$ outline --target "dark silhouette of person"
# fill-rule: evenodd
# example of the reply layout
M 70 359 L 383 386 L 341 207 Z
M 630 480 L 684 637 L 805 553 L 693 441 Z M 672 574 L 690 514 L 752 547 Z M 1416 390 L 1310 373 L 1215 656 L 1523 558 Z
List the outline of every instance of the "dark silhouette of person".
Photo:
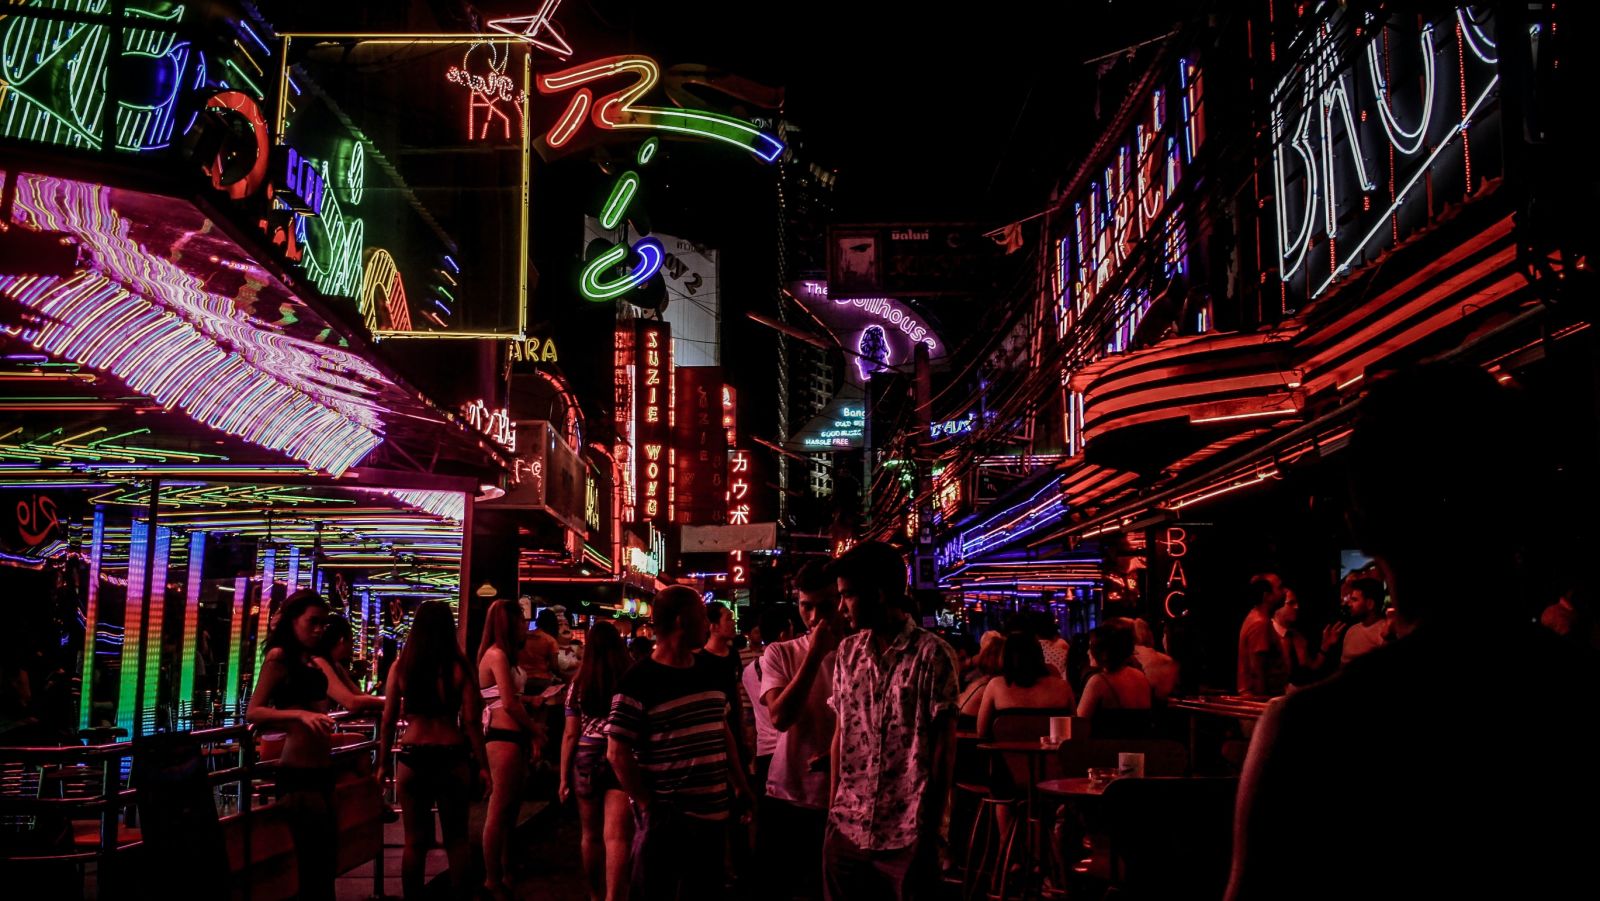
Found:
M 1533 624 L 1518 606 L 1518 547 L 1538 542 L 1531 510 L 1551 500 L 1538 490 L 1537 437 L 1518 415 L 1524 404 L 1477 368 L 1436 364 L 1378 381 L 1362 403 L 1346 461 L 1351 491 L 1351 523 L 1362 545 L 1379 563 L 1396 608 L 1396 639 L 1352 661 L 1334 677 L 1276 700 L 1260 721 L 1243 772 L 1238 799 L 1229 901 L 1272 898 L 1567 897 L 1592 880 L 1592 854 L 1600 835 L 1593 813 L 1600 804 L 1600 769 L 1592 765 L 1599 726 L 1600 662 L 1590 649 L 1564 641 Z

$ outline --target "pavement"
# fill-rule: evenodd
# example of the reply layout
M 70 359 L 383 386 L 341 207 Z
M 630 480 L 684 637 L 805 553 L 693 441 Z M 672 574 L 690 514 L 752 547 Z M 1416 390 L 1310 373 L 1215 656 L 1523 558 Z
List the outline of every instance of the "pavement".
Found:
M 576 820 L 569 814 L 563 817 L 553 804 L 543 801 L 525 801 L 520 809 L 513 837 L 515 855 L 521 862 L 512 870 L 517 877 L 516 896 L 522 898 L 572 899 L 582 901 L 585 897 L 578 851 L 579 842 Z M 375 890 L 375 862 L 368 862 L 340 876 L 336 883 L 337 901 L 365 901 L 401 898 L 400 864 L 404 840 L 403 826 L 398 822 L 385 825 L 380 892 Z M 437 843 L 428 853 L 425 866 L 429 900 L 452 898 L 446 872 L 448 859 Z M 469 834 L 472 840 L 474 869 L 468 884 L 474 887 L 482 885 L 481 840 L 486 804 L 480 802 L 473 805 L 469 817 Z

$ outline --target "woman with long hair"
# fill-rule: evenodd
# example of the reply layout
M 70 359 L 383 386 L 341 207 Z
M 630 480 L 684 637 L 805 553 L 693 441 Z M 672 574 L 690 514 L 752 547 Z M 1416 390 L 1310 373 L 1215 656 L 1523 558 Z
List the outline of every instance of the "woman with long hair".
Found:
M 265 645 L 262 667 L 245 714 L 250 724 L 267 729 L 283 730 L 284 737 L 275 779 L 279 807 L 285 812 L 296 855 L 299 897 L 305 899 L 333 899 L 336 870 L 337 833 L 333 798 L 335 778 L 331 750 L 332 719 L 327 715 L 328 679 L 312 660 L 328 614 L 328 603 L 314 591 L 300 590 L 285 599 Z
M 427 601 L 418 608 L 407 640 L 389 674 L 380 735 L 380 782 L 386 774 L 388 752 L 395 740 L 395 728 L 403 708 L 406 724 L 400 741 L 396 781 L 405 834 L 401 883 L 407 900 L 423 897 L 425 856 L 434 834 L 433 809 L 437 804 L 439 825 L 449 864 L 449 873 L 458 897 L 469 897 L 466 881 L 469 867 L 468 812 L 474 771 L 484 783 L 489 777 L 483 739 L 477 724 L 479 696 L 471 668 L 457 640 L 451 608 L 441 601 Z
M 347 668 L 352 656 L 352 628 L 347 618 L 337 614 L 330 614 L 321 637 L 313 653 L 313 661 L 328 679 L 328 698 L 342 708 L 355 713 L 376 712 L 384 708 L 384 699 L 362 692 Z
M 1090 633 L 1089 648 L 1091 660 L 1098 671 L 1088 679 L 1077 708 L 1077 715 L 1082 718 L 1093 719 L 1110 711 L 1147 711 L 1152 707 L 1153 693 L 1148 677 L 1134 664 L 1134 634 L 1131 628 L 1108 622 L 1098 627 Z
M 633 662 L 615 625 L 602 621 L 590 629 L 580 667 L 566 697 L 566 722 L 562 745 L 559 796 L 563 802 L 576 793 L 582 830 L 581 853 L 591 901 L 621 901 L 627 896 L 632 824 L 632 814 L 629 802 L 607 760 L 608 741 L 605 730 L 617 684 Z
M 504 879 L 509 868 L 508 840 L 520 799 L 537 726 L 521 701 L 526 678 L 516 662 L 524 640 L 524 622 L 517 603 L 498 598 L 488 610 L 478 654 L 478 678 L 484 701 L 484 737 L 491 776 L 491 790 L 484 828 L 485 889 L 497 897 L 510 897 L 510 887 Z

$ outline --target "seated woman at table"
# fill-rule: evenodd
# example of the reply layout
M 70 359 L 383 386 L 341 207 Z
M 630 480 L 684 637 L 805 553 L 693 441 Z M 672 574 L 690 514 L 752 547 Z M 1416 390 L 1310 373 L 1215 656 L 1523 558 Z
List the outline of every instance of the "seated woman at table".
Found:
M 1004 638 L 997 630 L 984 633 L 974 665 L 974 679 L 963 688 L 958 696 L 958 710 L 960 720 L 968 724 L 966 728 L 972 728 L 979 714 L 987 685 L 1001 673 L 1004 642 Z
M 1105 714 L 1123 711 L 1148 711 L 1153 705 L 1153 692 L 1149 679 L 1133 662 L 1135 646 L 1133 630 L 1126 626 L 1105 623 L 1091 632 L 1089 647 L 1091 662 L 1099 670 L 1086 681 L 1083 694 L 1077 705 L 1077 716 L 1085 719 L 1106 718 Z M 1092 731 L 1099 735 L 1099 727 L 1092 726 Z
M 1013 708 L 1031 708 L 1070 709 L 1074 702 L 1072 689 L 1067 682 L 1048 667 L 1040 644 L 1025 633 L 1011 632 L 1006 637 L 1001 655 L 1001 671 L 999 677 L 990 680 L 984 690 L 978 714 L 978 733 L 985 741 L 991 737 L 996 713 Z

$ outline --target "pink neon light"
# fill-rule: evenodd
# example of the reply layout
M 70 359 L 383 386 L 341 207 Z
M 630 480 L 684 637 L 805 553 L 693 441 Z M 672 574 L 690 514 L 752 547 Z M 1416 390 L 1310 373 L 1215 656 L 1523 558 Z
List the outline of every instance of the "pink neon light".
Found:
M 67 231 L 77 236 L 93 252 L 93 267 L 70 276 L 0 276 L 0 289 L 49 318 L 44 325 L 22 331 L 24 339 L 51 353 L 115 375 L 134 389 L 169 407 L 178 407 L 200 422 L 338 475 L 382 442 L 382 410 L 372 396 L 385 377 L 356 354 L 277 333 L 239 311 L 231 299 L 205 291 L 200 280 L 159 255 L 147 251 L 128 237 L 129 224 L 110 208 L 110 191 L 105 187 L 30 174 L 19 178 L 16 221 L 41 229 Z
M 466 59 L 461 67 L 451 66 L 446 73 L 447 81 L 467 87 L 471 93 L 468 106 L 467 133 L 469 140 L 486 140 L 491 126 L 497 118 L 501 123 L 504 140 L 512 139 L 512 121 L 499 104 L 503 102 L 513 106 L 518 114 L 517 125 L 520 133 L 525 118 L 527 97 L 503 71 L 504 62 L 497 69 L 492 62 L 490 72 L 486 77 L 465 71 Z M 481 111 L 483 117 L 480 128 L 477 117 Z

